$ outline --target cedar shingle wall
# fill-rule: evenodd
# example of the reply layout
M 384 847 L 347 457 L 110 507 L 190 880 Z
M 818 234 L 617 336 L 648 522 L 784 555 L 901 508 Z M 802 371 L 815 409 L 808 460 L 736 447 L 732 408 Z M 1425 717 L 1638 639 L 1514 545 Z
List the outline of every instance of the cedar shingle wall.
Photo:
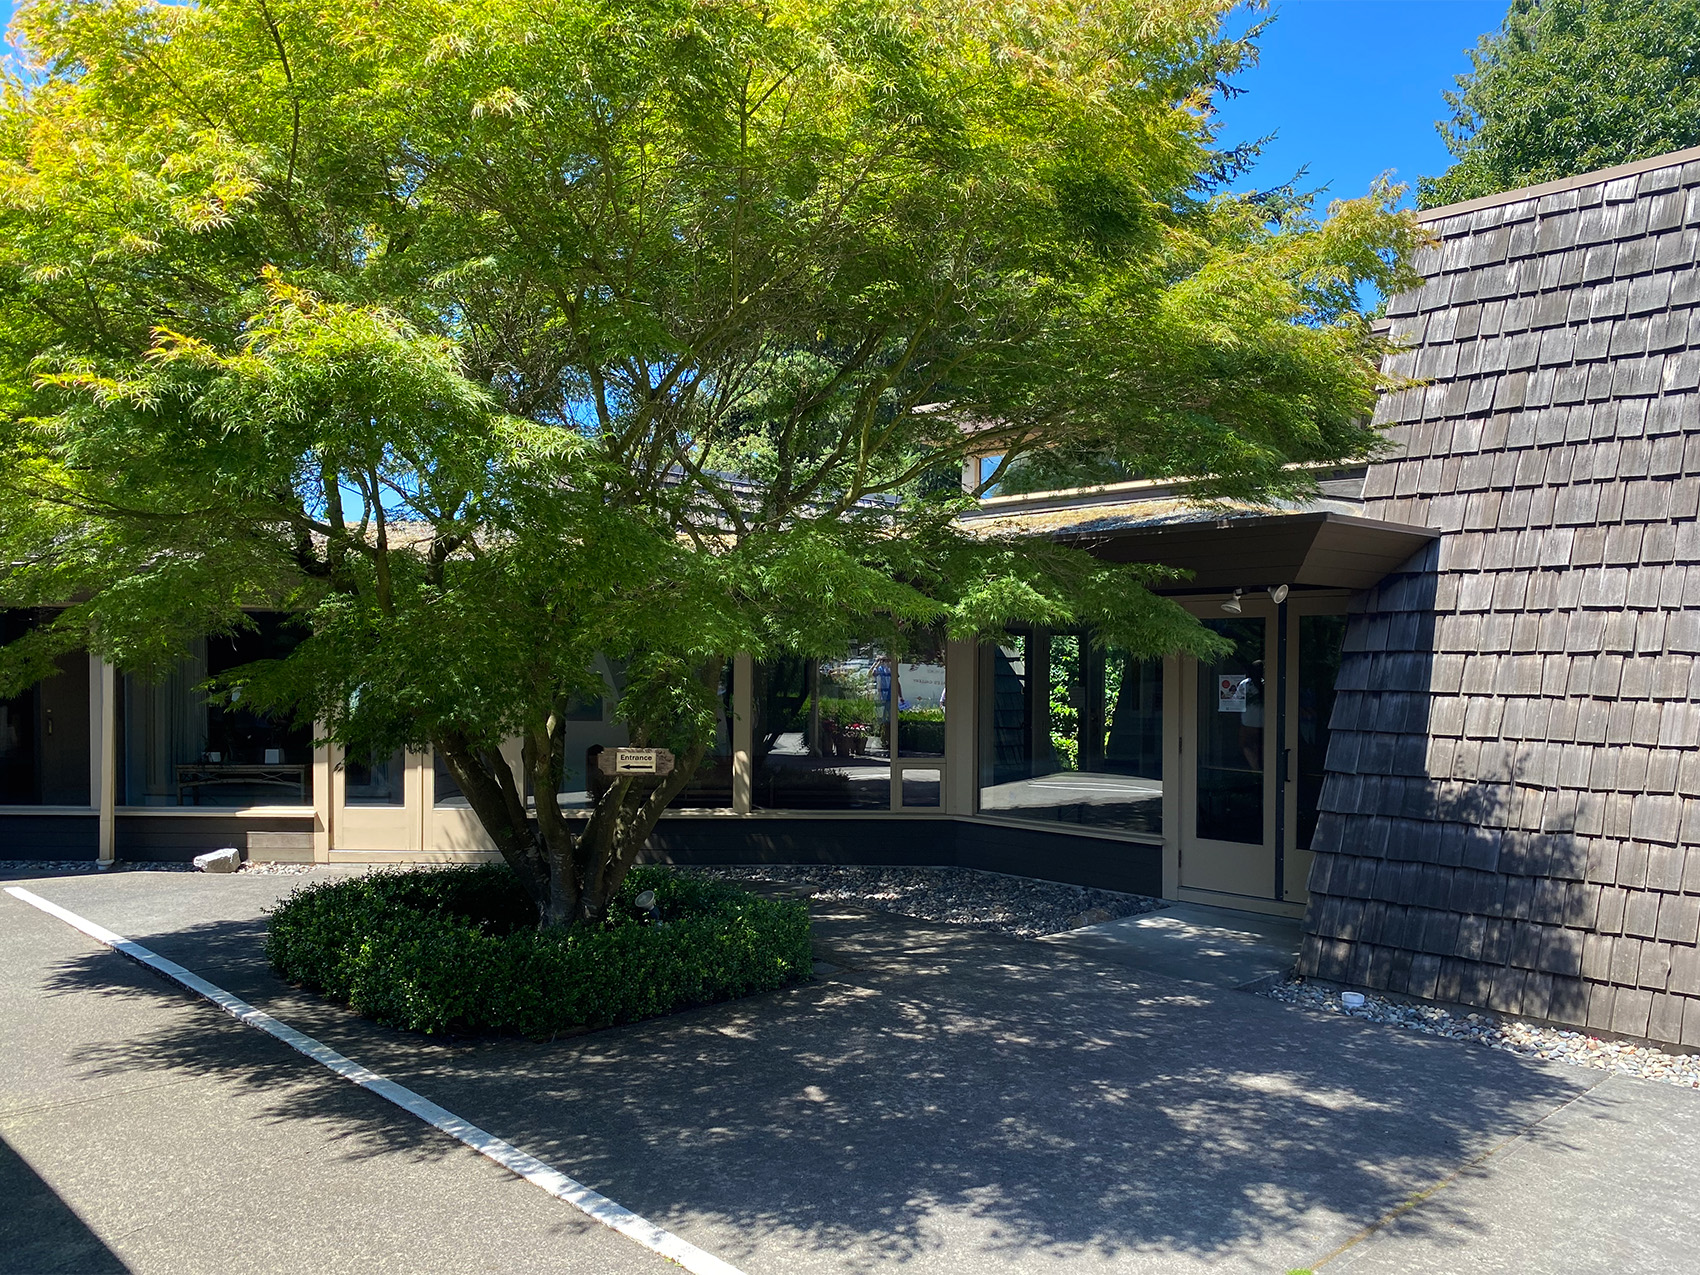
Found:
M 1430 225 L 1442 240 L 1419 264 L 1428 282 L 1388 306 L 1396 330 L 1415 345 L 1393 367 L 1429 384 L 1386 396 L 1377 415 L 1396 448 L 1365 480 L 1369 516 L 1427 524 L 1445 533 L 1432 549 L 1361 599 L 1349 627 L 1316 845 L 1302 974 L 1672 1042 L 1700 1045 L 1700 474 L 1700 163 L 1690 163 L 1459 216 Z

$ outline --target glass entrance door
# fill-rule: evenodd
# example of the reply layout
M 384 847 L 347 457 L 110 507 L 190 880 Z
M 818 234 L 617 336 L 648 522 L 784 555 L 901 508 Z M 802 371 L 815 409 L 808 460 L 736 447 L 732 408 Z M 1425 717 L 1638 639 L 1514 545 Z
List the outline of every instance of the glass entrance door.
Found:
M 1212 660 L 1187 661 L 1181 679 L 1187 698 L 1180 717 L 1180 751 L 1186 787 L 1181 796 L 1180 887 L 1268 903 L 1303 905 L 1325 777 L 1330 726 L 1347 622 L 1338 598 L 1300 598 L 1279 607 L 1246 597 L 1240 617 L 1206 617 L 1204 624 L 1233 645 L 1229 652 Z
M 1190 709 L 1183 718 L 1182 751 L 1190 789 L 1183 797 L 1180 884 L 1184 888 L 1270 900 L 1275 899 L 1275 715 L 1272 702 L 1279 688 L 1268 672 L 1276 666 L 1271 644 L 1272 616 L 1242 613 L 1239 617 L 1205 619 L 1205 626 L 1232 644 L 1229 652 L 1213 659 L 1197 661 L 1189 689 Z

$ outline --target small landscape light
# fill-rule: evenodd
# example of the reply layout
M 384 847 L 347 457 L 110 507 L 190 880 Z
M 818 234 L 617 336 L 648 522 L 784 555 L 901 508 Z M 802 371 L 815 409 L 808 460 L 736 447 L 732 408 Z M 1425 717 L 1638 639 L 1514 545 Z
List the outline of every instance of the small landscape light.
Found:
M 653 909 L 656 903 L 656 897 L 653 890 L 645 890 L 637 895 L 634 901 L 635 906 L 640 910 L 648 912 Z

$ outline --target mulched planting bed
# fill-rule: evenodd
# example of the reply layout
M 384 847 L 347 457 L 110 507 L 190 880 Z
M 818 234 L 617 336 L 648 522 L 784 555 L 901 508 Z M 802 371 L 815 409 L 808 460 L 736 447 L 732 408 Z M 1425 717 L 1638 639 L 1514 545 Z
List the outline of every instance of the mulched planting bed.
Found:
M 1700 1056 L 1669 1053 L 1650 1046 L 1601 1039 L 1579 1032 L 1503 1019 L 1484 1013 L 1456 1013 L 1437 1006 L 1400 1003 L 1367 992 L 1362 1007 L 1346 1007 L 1339 991 L 1295 980 L 1274 985 L 1261 993 L 1284 1002 L 1448 1038 L 1466 1040 L 1522 1057 L 1563 1062 L 1686 1087 L 1700 1088 Z
M 814 886 L 818 899 L 852 903 L 908 917 L 1031 938 L 1166 907 L 1161 899 L 960 868 L 827 866 L 823 865 L 731 865 L 682 869 L 697 876 L 726 881 L 784 881 Z

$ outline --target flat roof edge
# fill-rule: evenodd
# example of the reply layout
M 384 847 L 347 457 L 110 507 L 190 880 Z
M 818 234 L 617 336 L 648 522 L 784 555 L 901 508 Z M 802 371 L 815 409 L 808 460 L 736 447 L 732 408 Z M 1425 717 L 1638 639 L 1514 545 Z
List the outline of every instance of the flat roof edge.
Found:
M 1700 145 L 1611 167 L 1443 206 L 1418 211 L 1418 220 L 1424 224 L 1476 211 L 1605 183 L 1625 177 L 1675 166 L 1694 160 L 1700 160 Z
M 1135 524 L 1123 527 L 1066 530 L 1054 533 L 1057 537 L 1123 535 L 1141 533 L 1154 534 L 1185 529 L 1220 530 L 1226 525 L 1242 527 L 1273 522 L 1290 523 L 1335 523 L 1360 528 L 1412 534 L 1427 539 L 1436 539 L 1442 534 L 1440 530 L 1420 524 L 1400 522 L 1326 510 L 1299 510 L 1237 515 L 1231 514 L 1216 518 L 1206 518 Z

